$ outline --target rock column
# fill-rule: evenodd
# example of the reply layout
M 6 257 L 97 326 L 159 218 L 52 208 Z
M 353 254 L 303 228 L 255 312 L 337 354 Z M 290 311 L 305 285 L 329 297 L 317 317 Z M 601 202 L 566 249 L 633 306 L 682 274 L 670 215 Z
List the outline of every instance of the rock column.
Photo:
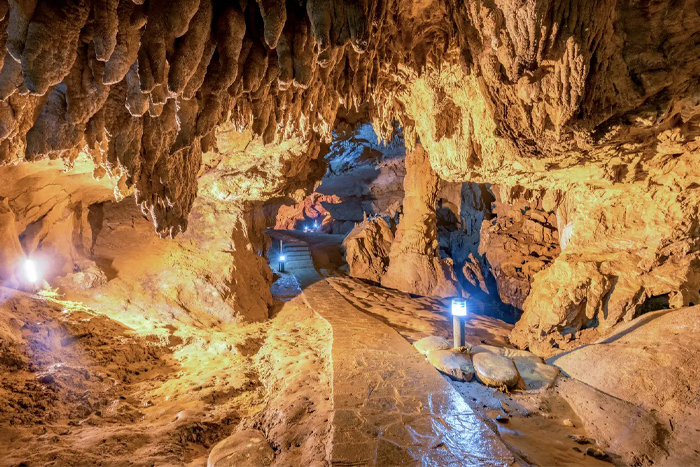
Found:
M 397 230 L 395 239 L 391 249 L 389 264 L 386 273 L 381 280 L 381 285 L 420 295 L 449 297 L 461 295 L 461 288 L 455 276 L 451 259 L 440 259 L 436 220 L 436 205 L 440 179 L 431 167 L 428 155 L 419 144 L 414 150 L 406 154 L 406 176 L 404 180 L 405 197 L 403 205 L 404 213 Z

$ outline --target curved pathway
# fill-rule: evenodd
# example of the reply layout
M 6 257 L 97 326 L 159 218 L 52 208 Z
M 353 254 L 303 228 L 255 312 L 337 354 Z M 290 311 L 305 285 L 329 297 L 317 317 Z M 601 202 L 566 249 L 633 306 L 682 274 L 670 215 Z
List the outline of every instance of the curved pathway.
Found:
M 501 466 L 518 465 L 517 460 L 500 439 L 473 411 L 445 379 L 404 339 L 392 328 L 355 308 L 312 268 L 287 269 L 297 277 L 308 305 L 330 323 L 333 330 L 333 392 L 334 412 L 331 460 L 333 466 L 392 466 L 396 465 L 451 466 Z M 270 235 L 279 240 L 280 235 L 275 232 Z

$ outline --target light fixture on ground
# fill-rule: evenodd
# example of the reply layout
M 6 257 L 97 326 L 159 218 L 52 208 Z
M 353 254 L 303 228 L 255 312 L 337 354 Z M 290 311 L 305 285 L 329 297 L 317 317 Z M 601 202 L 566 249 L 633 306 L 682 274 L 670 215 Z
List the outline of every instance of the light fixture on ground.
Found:
M 284 251 L 283 242 L 284 241 L 280 240 L 279 247 L 279 256 L 278 271 L 280 272 L 284 272 L 285 270 L 285 258 Z
M 454 348 L 463 347 L 465 344 L 465 324 L 467 313 L 467 304 L 465 299 L 459 298 L 452 299 L 451 311 L 453 316 L 453 334 Z
M 27 281 L 35 285 L 39 280 L 39 278 L 35 262 L 29 258 L 24 261 L 24 270 Z

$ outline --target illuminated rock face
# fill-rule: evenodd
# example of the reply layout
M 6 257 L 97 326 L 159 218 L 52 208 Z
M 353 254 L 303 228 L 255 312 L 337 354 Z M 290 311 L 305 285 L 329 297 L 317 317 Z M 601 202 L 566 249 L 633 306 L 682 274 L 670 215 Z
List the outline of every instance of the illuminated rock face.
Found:
M 380 280 L 383 286 L 421 295 L 433 295 L 446 297 L 461 296 L 461 288 L 454 274 L 452 260 L 440 258 L 437 238 L 436 209 L 439 179 L 430 166 L 427 153 L 419 145 L 406 155 L 406 176 L 404 180 L 404 212 L 401 218 L 389 256 L 389 264 L 385 274 Z
M 523 309 L 523 304 L 530 291 L 531 284 L 535 274 L 547 268 L 560 252 L 557 230 L 557 219 L 555 214 L 544 211 L 541 202 L 530 202 L 526 199 L 530 193 L 521 189 L 511 189 L 492 186 L 496 198 L 491 221 L 484 221 L 481 227 L 479 249 L 479 253 L 485 256 L 492 274 L 496 280 L 499 296 L 502 301 L 519 309 Z
M 249 128 L 266 143 L 294 137 L 329 141 L 338 106 L 354 107 L 371 99 L 371 90 L 383 81 L 390 80 L 404 63 L 417 70 L 429 61 L 436 65 L 449 41 L 447 25 L 433 30 L 424 27 L 445 18 L 446 6 L 404 5 L 400 2 L 320 2 L 248 1 L 220 2 L 211 0 L 143 1 L 123 0 L 73 0 L 66 2 L 0 0 L 0 115 L 0 161 L 7 163 L 23 158 L 34 160 L 49 156 L 73 160 L 81 149 L 89 151 L 99 168 L 99 175 L 107 173 L 120 179 L 122 189 L 133 187 L 137 203 L 150 215 L 159 234 L 173 236 L 184 230 L 197 192 L 196 179 L 202 156 L 214 143 L 215 126 L 230 121 L 240 130 Z M 413 54 L 405 54 L 417 40 L 425 41 Z
M 329 142 L 338 109 L 368 104 L 370 117 L 378 133 L 386 137 L 399 121 L 410 150 L 418 139 L 439 178 L 454 182 L 469 181 L 530 190 L 548 213 L 554 213 L 566 247 L 550 266 L 534 274 L 524 317 L 513 336 L 519 346 L 549 346 L 569 341 L 581 328 L 610 327 L 641 312 L 647 297 L 667 296 L 670 307 L 700 301 L 695 273 L 700 193 L 698 80 L 700 16 L 696 3 L 665 0 L 655 3 L 511 0 L 457 2 L 453 0 L 364 2 L 195 1 L 72 0 L 67 2 L 0 0 L 0 83 L 0 164 L 59 157 L 74 161 L 83 150 L 95 161 L 95 176 L 112 176 L 121 195 L 132 191 L 143 212 L 151 217 L 159 234 L 173 236 L 185 229 L 197 195 L 197 180 L 214 148 L 224 155 L 220 128 L 251 131 L 253 144 L 293 145 L 268 157 L 219 159 L 232 170 L 222 175 L 215 194 L 222 200 L 264 200 L 269 196 L 290 196 L 299 203 L 320 175 L 316 173 L 320 141 Z M 1 254 L 12 256 L 11 246 Z

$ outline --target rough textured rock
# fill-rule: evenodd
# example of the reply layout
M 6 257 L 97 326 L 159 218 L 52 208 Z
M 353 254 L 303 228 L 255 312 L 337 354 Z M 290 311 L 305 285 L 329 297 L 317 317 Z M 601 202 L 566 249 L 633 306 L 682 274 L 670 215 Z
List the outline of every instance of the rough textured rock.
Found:
M 390 226 L 384 218 L 379 218 L 365 221 L 355 227 L 343 240 L 346 261 L 349 267 L 351 276 L 369 280 L 379 283 L 386 272 L 389 262 L 389 256 L 394 238 L 394 234 Z
M 404 214 L 401 219 L 391 249 L 389 265 L 381 281 L 383 286 L 421 295 L 433 295 L 447 297 L 461 295 L 461 288 L 454 274 L 451 259 L 440 259 L 438 251 L 436 216 L 435 212 L 439 180 L 430 165 L 427 153 L 418 145 L 414 150 L 406 155 L 406 176 L 404 180 Z
M 655 414 L 662 424 L 674 427 L 665 444 L 669 451 L 654 460 L 655 465 L 692 465 L 700 462 L 700 455 L 695 449 L 695 437 L 700 426 L 698 410 L 700 406 L 700 376 L 697 363 L 700 353 L 700 345 L 696 337 L 700 327 L 700 306 L 675 310 L 667 310 L 646 314 L 619 328 L 613 334 L 594 343 L 549 359 L 550 363 L 559 367 L 568 375 L 613 397 L 641 407 Z
M 207 462 L 207 467 L 261 467 L 271 465 L 275 455 L 273 450 L 269 445 L 263 433 L 257 430 L 248 429 L 240 431 L 216 444 L 210 453 Z
M 491 352 L 481 352 L 473 354 L 472 360 L 477 379 L 487 386 L 512 388 L 518 383 L 519 375 L 515 365 L 511 359 Z
M 496 296 L 493 292 L 493 276 L 488 266 L 486 258 L 479 252 L 479 246 L 482 240 L 481 235 L 481 227 L 484 220 L 489 220 L 493 217 L 492 209 L 493 195 L 487 185 L 467 182 L 449 182 L 441 181 L 439 195 L 437 213 L 438 238 L 440 245 L 440 253 L 442 257 L 448 257 L 453 260 L 455 272 L 465 292 L 471 295 L 479 295 L 490 294 Z
M 494 216 L 491 221 L 484 221 L 481 227 L 481 239 L 479 245 L 479 253 L 485 256 L 496 281 L 500 298 L 503 302 L 521 309 L 525 300 L 529 294 L 534 275 L 548 266 L 559 253 L 559 241 L 556 229 L 556 217 L 554 213 L 548 213 L 543 210 L 541 200 L 536 197 L 531 201 L 526 200 L 532 194 L 523 189 L 492 186 L 492 190 L 496 196 L 493 211 Z
M 404 194 L 403 188 L 405 147 L 399 130 L 391 141 L 380 143 L 370 124 L 357 122 L 347 122 L 339 119 L 333 141 L 324 157 L 329 167 L 316 190 L 298 204 L 278 206 L 275 213 L 276 201 L 272 200 L 266 207 L 275 217 L 275 229 L 302 229 L 315 221 L 319 223 L 322 233 L 346 234 L 367 217 L 382 216 L 394 219 L 401 210 Z
M 251 129 L 267 143 L 297 137 L 307 141 L 330 140 L 336 113 L 341 105 L 356 109 L 370 98 L 370 90 L 392 76 L 400 62 L 419 70 L 425 61 L 391 45 L 399 36 L 407 51 L 413 49 L 409 30 L 424 31 L 424 24 L 419 24 L 420 10 L 402 11 L 394 18 L 399 2 L 381 6 L 366 2 L 330 5 L 313 1 L 290 4 L 275 1 L 243 2 L 225 5 L 207 0 L 152 1 L 148 3 L 123 0 L 73 0 L 61 3 L 46 0 L 10 1 L 2 13 L 2 44 L 8 51 L 0 77 L 0 95 L 3 101 L 14 94 L 54 95 L 45 112 L 42 100 L 31 103 L 31 113 L 44 113 L 59 123 L 63 131 L 52 131 L 53 144 L 35 146 L 31 158 L 62 157 L 70 160 L 84 145 L 82 140 L 95 138 L 99 145 L 89 145 L 96 164 L 128 188 L 135 184 L 138 203 L 150 214 L 159 234 L 173 236 L 184 230 L 195 190 L 194 174 L 199 171 L 199 142 L 220 123 L 233 122 L 239 130 Z M 121 107 L 126 74 L 131 69 L 136 71 L 139 85 L 131 91 L 149 103 L 148 116 L 139 111 L 132 114 L 144 131 L 143 136 L 133 135 L 137 151 L 143 146 L 144 156 L 116 160 L 105 155 L 119 151 L 120 139 L 104 136 L 109 124 L 102 110 L 117 110 L 103 102 L 108 93 L 118 93 Z M 85 121 L 62 124 L 59 109 L 80 106 L 81 92 L 63 95 L 62 87 L 82 70 L 87 92 L 98 91 L 103 98 L 85 100 L 91 107 Z M 24 145 L 28 131 L 47 132 L 46 123 L 32 122 L 11 136 L 0 135 L 1 161 L 21 160 L 22 155 L 9 149 Z M 441 50 L 449 43 L 444 33 L 427 29 L 425 50 Z M 191 119 L 174 120 L 175 108 L 196 107 L 202 109 L 191 114 Z M 376 35 L 369 25 L 381 26 L 384 32 Z M 18 124 L 23 118 L 11 114 L 10 121 Z M 379 65 L 394 62 L 393 71 Z M 84 67 L 86 52 L 93 65 Z M 446 7 L 438 8 L 444 19 Z M 428 24 L 441 16 L 433 15 Z
M 465 381 L 471 381 L 474 375 L 474 368 L 467 349 L 448 349 L 446 350 L 434 350 L 428 353 L 427 357 L 429 362 L 440 371 L 458 380 Z
M 577 344 L 577 339 L 591 333 L 591 328 L 604 335 L 620 322 L 627 322 L 645 312 L 661 308 L 674 308 L 700 302 L 700 278 L 697 271 L 698 254 L 692 232 L 698 227 L 695 209 L 687 204 L 694 197 L 693 190 L 676 193 L 666 188 L 651 191 L 633 186 L 616 194 L 602 190 L 592 191 L 579 188 L 552 198 L 558 205 L 560 223 L 571 225 L 572 233 L 567 246 L 550 267 L 534 278 L 533 289 L 524 306 L 525 314 L 513 333 L 513 342 L 546 355 L 552 354 L 552 345 L 565 349 Z
M 130 310 L 148 307 L 165 312 L 164 302 L 171 312 L 204 322 L 257 321 L 266 319 L 272 302 L 269 288 L 272 280 L 272 274 L 264 257 L 268 241 L 264 235 L 265 222 L 261 204 L 223 202 L 211 193 L 218 179 L 216 170 L 200 178 L 202 187 L 190 220 L 197 228 L 173 242 L 164 243 L 148 233 L 153 230 L 141 211 L 130 199 L 114 204 L 115 180 L 107 178 L 96 180 L 93 176 L 94 164 L 84 155 L 76 159 L 71 170 L 66 171 L 63 161 L 43 161 L 0 168 L 0 174 L 5 181 L 0 188 L 0 216 L 3 220 L 0 243 L 3 266 L 0 270 L 1 285 L 29 290 L 34 288 L 25 273 L 24 260 L 30 257 L 35 264 L 40 280 L 94 306 L 100 305 L 99 297 L 105 290 L 116 291 L 128 298 L 132 294 L 142 299 L 123 305 Z
M 555 212 L 564 253 L 533 277 L 530 298 L 523 305 L 525 317 L 513 336 L 519 346 L 559 347 L 582 329 L 613 326 L 640 313 L 647 298 L 669 295 L 669 307 L 699 302 L 696 270 L 699 182 L 697 163 L 700 107 L 697 102 L 700 17 L 695 2 L 663 0 L 656 2 L 460 2 L 456 0 L 364 2 L 295 2 L 252 1 L 223 4 L 203 0 L 168 2 L 15 0 L 0 3 L 0 43 L 8 52 L 0 54 L 0 164 L 59 157 L 71 163 L 85 149 L 96 163 L 96 175 L 114 177 L 120 197 L 133 192 L 142 210 L 151 217 L 159 234 L 173 236 L 184 230 L 197 193 L 197 174 L 219 127 L 254 132 L 261 144 L 295 142 L 304 147 L 278 165 L 244 164 L 246 172 L 234 168 L 229 189 L 256 198 L 262 191 L 299 202 L 319 176 L 309 162 L 321 141 L 330 141 L 338 111 L 365 107 L 379 135 L 388 140 L 399 124 L 410 150 L 418 140 L 442 180 L 519 187 L 541 193 L 544 211 Z M 246 176 L 264 180 L 268 187 L 244 183 Z M 439 275 L 439 266 L 426 264 L 425 276 Z M 555 296 L 555 306 L 545 305 L 541 298 Z
M 4 286 L 27 288 L 31 286 L 23 272 L 23 259 L 30 258 L 35 262 L 40 278 L 49 280 L 93 265 L 87 258 L 92 241 L 92 228 L 89 221 L 89 206 L 113 198 L 113 184 L 106 180 L 99 181 L 92 178 L 93 165 L 85 158 L 76 160 L 72 171 L 65 172 L 62 161 L 43 161 L 33 164 L 22 164 L 1 169 L 4 183 L 0 184 L 0 215 L 3 219 L 2 228 L 3 236 L 0 240 L 3 262 L 0 278 Z

